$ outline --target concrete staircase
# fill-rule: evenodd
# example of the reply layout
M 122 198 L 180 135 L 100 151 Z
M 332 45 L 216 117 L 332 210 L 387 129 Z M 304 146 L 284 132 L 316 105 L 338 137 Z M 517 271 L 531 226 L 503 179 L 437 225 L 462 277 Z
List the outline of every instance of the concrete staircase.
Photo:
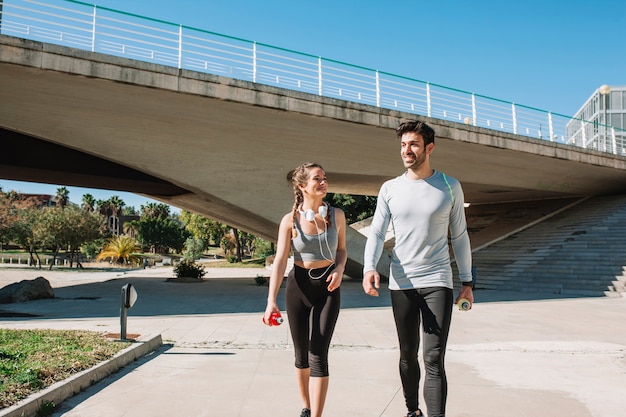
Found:
M 484 289 L 550 293 L 577 296 L 626 296 L 626 195 L 591 198 L 533 226 L 474 252 L 473 259 L 476 270 L 476 290 Z

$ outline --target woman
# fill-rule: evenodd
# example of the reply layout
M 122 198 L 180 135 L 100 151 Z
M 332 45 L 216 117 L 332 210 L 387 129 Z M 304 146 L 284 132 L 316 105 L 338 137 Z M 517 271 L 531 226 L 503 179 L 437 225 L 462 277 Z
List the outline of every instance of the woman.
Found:
M 289 255 L 293 251 L 294 265 L 287 278 L 286 293 L 286 310 L 294 346 L 297 383 L 303 406 L 300 417 L 321 417 L 329 384 L 328 355 L 331 339 L 340 309 L 340 288 L 347 258 L 346 245 L 346 220 L 342 210 L 327 205 L 323 200 L 327 193 L 327 181 L 325 171 L 319 164 L 305 163 L 294 170 L 291 177 L 295 196 L 293 209 L 282 218 L 279 229 L 275 259 L 270 277 L 268 301 L 263 321 L 270 326 L 270 315 L 279 311 L 276 299 L 284 277 Z

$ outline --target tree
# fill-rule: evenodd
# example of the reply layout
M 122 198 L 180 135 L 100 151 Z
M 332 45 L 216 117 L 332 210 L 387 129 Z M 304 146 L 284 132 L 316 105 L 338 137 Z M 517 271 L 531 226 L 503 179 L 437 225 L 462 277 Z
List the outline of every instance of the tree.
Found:
M 252 255 L 254 248 L 255 242 L 257 238 L 253 235 L 249 233 L 239 230 L 239 236 L 241 256 L 242 258 L 246 251 Z
M 124 202 L 119 196 L 115 195 L 106 200 L 98 200 L 96 204 L 98 212 L 105 216 L 109 230 L 116 235 L 120 233 L 119 227 L 119 223 L 123 208 L 126 204 Z
M 88 193 L 83 195 L 82 200 L 82 208 L 88 212 L 90 212 L 94 211 L 96 206 L 96 202 L 95 197 L 91 194 Z
M 232 228 L 233 238 L 235 243 L 236 255 L 236 262 L 242 262 L 243 258 L 243 252 L 241 243 L 239 230 L 236 228 Z
M 139 239 L 141 243 L 149 247 L 152 253 L 168 253 L 169 249 L 173 249 L 177 252 L 181 252 L 185 241 L 190 235 L 183 226 L 171 219 L 149 218 L 144 218 L 139 219 Z
M 229 262 L 242 262 L 243 258 L 243 254 L 242 247 L 240 239 L 240 234 L 237 228 L 228 227 L 228 232 L 224 234 L 220 241 L 220 245 L 226 255 L 233 254 L 235 255 L 229 256 Z
M 126 236 L 127 235 L 136 239 L 138 239 L 139 233 L 139 221 L 137 220 L 132 220 L 124 223 L 124 228 L 123 232 Z
M 167 204 L 161 203 L 149 203 L 146 205 L 141 205 L 141 217 L 144 218 L 160 219 L 164 220 L 170 217 L 170 208 Z
M 253 235 L 227 225 L 218 222 L 200 215 L 183 210 L 180 215 L 181 222 L 184 224 L 186 229 L 196 238 L 205 241 L 207 246 L 212 242 L 219 245 L 223 250 L 226 255 L 234 253 L 233 261 L 241 262 L 246 248 L 250 252 L 252 252 L 256 237 Z
M 36 213 L 35 221 L 33 223 L 33 232 L 34 240 L 40 243 L 42 247 L 52 248 L 53 252 L 53 259 L 48 268 L 51 270 L 56 262 L 59 252 L 67 238 L 67 225 L 63 216 L 64 209 L 60 206 L 56 207 L 44 207 Z
M 183 251 L 182 252 L 184 260 L 191 262 L 193 262 L 201 258 L 204 247 L 204 242 L 200 239 L 189 237 L 185 242 Z
M 28 250 L 30 257 L 30 265 L 41 265 L 38 250 L 48 247 L 54 251 L 53 261 L 50 265 L 51 269 L 60 251 L 65 250 L 70 261 L 70 268 L 78 254 L 80 246 L 99 237 L 104 225 L 104 220 L 98 213 L 90 212 L 72 205 L 40 208 L 36 198 L 26 198 L 14 192 L 10 193 L 0 193 L 0 240 L 11 240 Z
M 5 193 L 0 190 L 0 242 L 6 242 L 10 239 L 11 227 L 17 219 L 21 201 L 14 194 L 13 196 L 9 193 Z
M 346 194 L 339 194 L 327 193 L 327 199 L 331 205 L 342 209 L 346 216 L 347 223 L 350 224 L 360 221 L 373 216 L 375 210 L 377 198 L 376 196 L 350 195 Z
M 80 249 L 82 245 L 98 239 L 101 235 L 105 225 L 103 217 L 98 213 L 86 211 L 75 206 L 68 206 L 63 209 L 59 207 L 46 207 L 36 212 L 35 219 L 33 223 L 33 235 L 36 242 L 40 242 L 40 246 L 51 248 L 53 252 L 53 259 L 48 269 L 52 269 L 60 252 L 65 251 L 66 257 L 69 261 L 69 268 L 73 267 L 75 260 L 77 267 L 82 267 L 79 259 Z
M 100 238 L 105 228 L 105 222 L 101 215 L 97 213 L 75 208 L 64 209 L 65 222 L 68 228 L 66 235 L 67 241 L 65 242 L 68 253 L 68 257 L 70 261 L 70 269 L 73 265 L 75 259 L 76 266 L 82 268 L 79 257 L 81 246 Z
M 12 240 L 22 247 L 28 250 L 30 257 L 30 261 L 31 265 L 40 264 L 37 249 L 41 247 L 41 243 L 33 233 L 33 229 L 36 222 L 38 210 L 37 205 L 37 201 L 33 198 L 28 198 L 24 199 L 18 194 L 14 192 L 4 194 L 2 200 L 8 210 L 1 215 L 4 220 L 0 220 L 0 233 L 4 234 L 3 239 Z M 4 231 L 2 230 L 4 223 Z
M 68 205 L 69 201 L 69 191 L 65 186 L 57 188 L 56 196 L 57 202 L 57 203 L 60 208 L 64 208 Z
M 140 246 L 135 239 L 128 236 L 116 236 L 109 239 L 104 247 L 97 257 L 97 260 L 111 260 L 109 261 L 120 265 L 129 264 L 133 264 L 138 265 L 142 260 L 141 256 L 136 253 L 140 251 Z
M 227 231 L 228 227 L 218 222 L 204 216 L 182 210 L 179 217 L 181 222 L 194 238 L 201 239 L 205 242 L 205 250 L 212 242 L 219 245 L 222 238 Z

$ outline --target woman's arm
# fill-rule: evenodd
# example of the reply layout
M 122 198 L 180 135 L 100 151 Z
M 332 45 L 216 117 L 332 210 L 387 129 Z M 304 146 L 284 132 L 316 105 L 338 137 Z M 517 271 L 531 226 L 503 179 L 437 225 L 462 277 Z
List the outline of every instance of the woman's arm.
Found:
M 338 240 L 337 248 L 335 256 L 335 267 L 325 282 L 329 282 L 328 290 L 332 292 L 341 285 L 345 267 L 347 260 L 346 237 L 346 221 L 345 214 L 341 209 L 333 208 L 335 211 L 335 226 L 337 230 Z
M 272 313 L 280 311 L 276 302 L 279 291 L 283 281 L 290 252 L 292 227 L 293 226 L 291 213 L 287 213 L 283 218 L 280 223 L 275 257 L 270 276 L 266 311 L 264 315 L 264 322 L 269 323 L 269 317 Z

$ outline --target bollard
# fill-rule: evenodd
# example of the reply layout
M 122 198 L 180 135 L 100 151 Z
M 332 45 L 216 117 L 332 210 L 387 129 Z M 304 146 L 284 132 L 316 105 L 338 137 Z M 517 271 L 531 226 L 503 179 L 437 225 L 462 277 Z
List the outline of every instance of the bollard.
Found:
M 133 306 L 136 301 L 138 297 L 137 293 L 132 284 L 128 283 L 122 287 L 121 296 L 121 309 L 120 320 L 121 326 L 120 337 L 120 341 L 129 341 L 126 337 L 127 333 L 127 311 Z

